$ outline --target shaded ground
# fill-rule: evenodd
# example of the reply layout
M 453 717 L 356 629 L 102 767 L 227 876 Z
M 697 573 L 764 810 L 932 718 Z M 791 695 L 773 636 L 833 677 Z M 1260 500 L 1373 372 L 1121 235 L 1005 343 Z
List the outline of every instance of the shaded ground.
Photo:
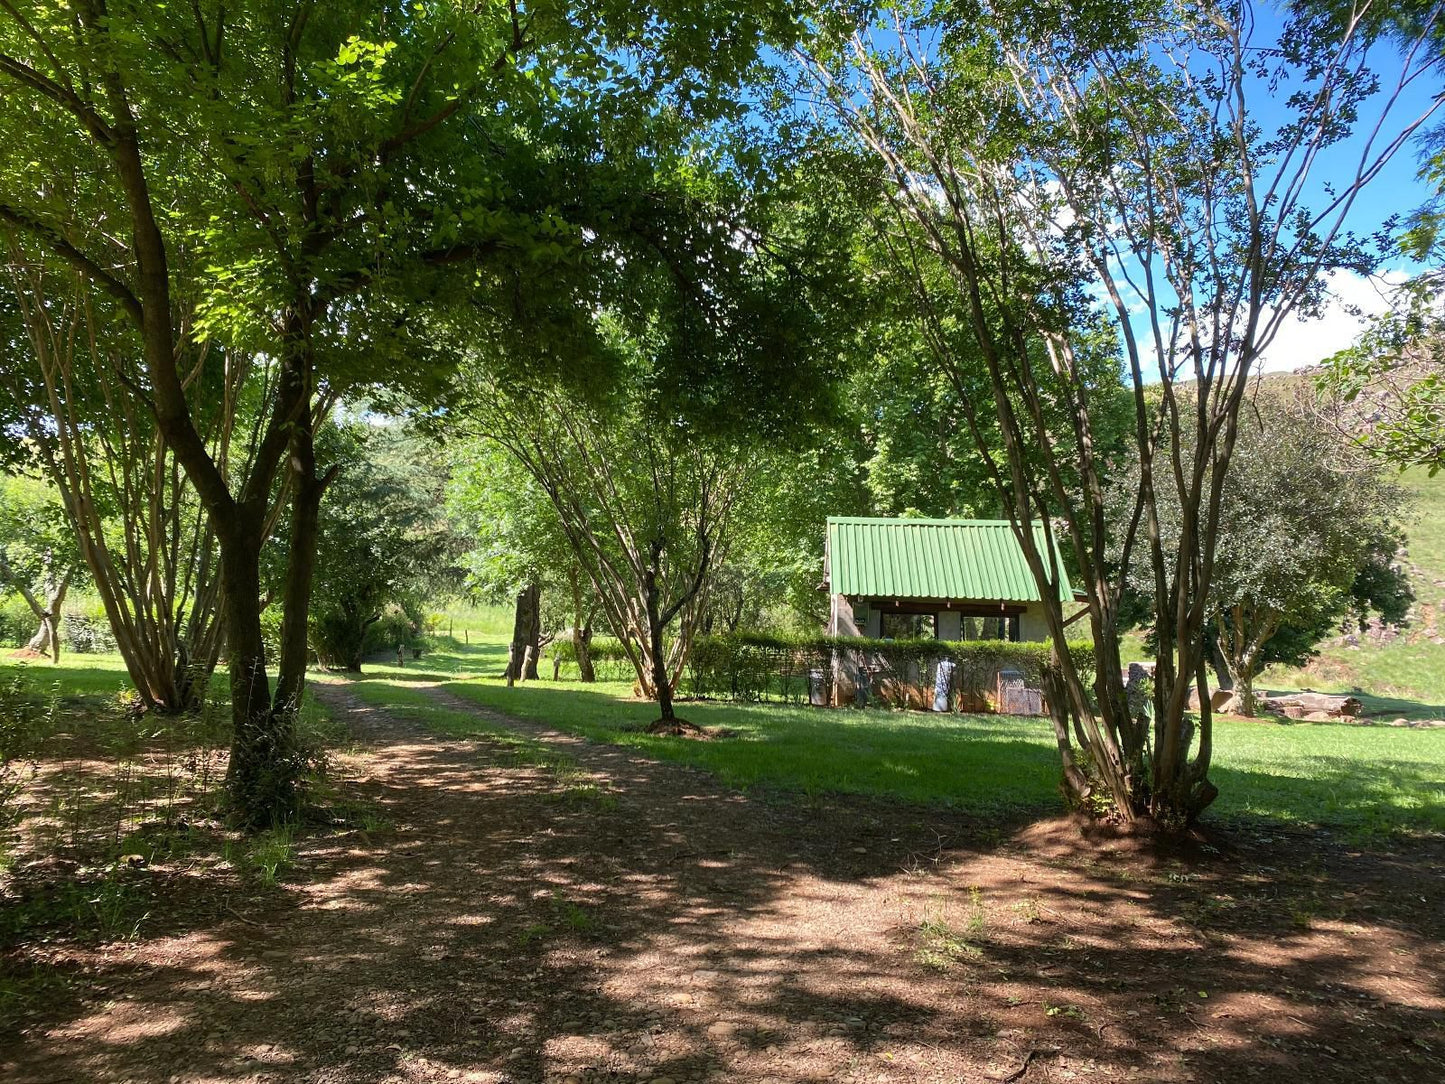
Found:
M 1309 835 L 1236 835 L 1188 863 L 1080 843 L 1072 826 L 1053 822 L 1013 830 L 881 801 L 743 797 L 703 774 L 505 719 L 536 742 L 437 739 L 396 715 L 363 706 L 341 687 L 321 687 L 321 696 L 347 719 L 361 746 L 336 759 L 344 794 L 375 809 L 385 824 L 303 837 L 286 884 L 265 893 L 189 880 L 161 864 L 143 871 L 156 895 L 147 940 L 98 946 L 29 945 L 6 963 L 66 980 L 47 1010 L 0 1040 L 0 1077 L 8 1082 L 109 1081 L 859 1081 L 1359 1079 L 1436 1081 L 1445 1077 L 1445 843 L 1435 838 L 1363 854 Z M 481 711 L 439 688 L 429 694 L 452 711 Z

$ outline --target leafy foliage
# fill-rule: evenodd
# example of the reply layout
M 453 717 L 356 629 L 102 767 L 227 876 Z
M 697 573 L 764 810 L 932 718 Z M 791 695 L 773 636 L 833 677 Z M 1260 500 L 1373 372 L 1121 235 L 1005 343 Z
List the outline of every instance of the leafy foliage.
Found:
M 1406 511 L 1405 495 L 1316 412 L 1310 399 L 1286 386 L 1281 391 L 1264 390 L 1239 424 L 1235 461 L 1225 488 L 1207 616 L 1227 681 L 1238 684 L 1246 711 L 1252 710 L 1252 681 L 1268 662 L 1304 663 L 1321 640 L 1338 631 L 1348 614 L 1358 622 L 1374 610 L 1396 622 L 1402 620 L 1412 598 L 1404 572 L 1394 559 L 1402 538 L 1400 523 Z M 1159 523 L 1166 540 L 1176 539 L 1181 524 L 1177 504 L 1161 501 Z M 1130 572 L 1132 586 L 1145 596 L 1154 589 L 1152 573 L 1137 562 Z M 1124 478 L 1125 491 L 1137 479 Z
M 342 445 L 327 452 L 347 464 L 331 486 L 322 506 L 312 601 L 311 640 L 321 665 L 359 671 L 369 631 L 393 606 L 419 618 L 424 600 L 444 594 L 458 544 L 445 518 L 438 513 L 444 480 L 442 465 L 428 448 L 398 425 L 382 427 L 355 420 L 326 435 L 326 444 Z M 412 641 L 412 634 L 390 644 Z

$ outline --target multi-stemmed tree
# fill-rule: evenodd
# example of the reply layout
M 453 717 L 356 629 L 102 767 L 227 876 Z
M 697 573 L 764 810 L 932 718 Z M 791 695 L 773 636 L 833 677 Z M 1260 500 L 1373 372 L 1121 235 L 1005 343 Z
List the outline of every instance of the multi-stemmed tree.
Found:
M 881 6 L 858 18 L 822 16 L 795 55 L 798 100 L 830 142 L 844 136 L 868 152 L 877 169 L 854 181 L 880 192 L 875 222 L 914 298 L 935 362 L 959 387 L 965 421 L 1038 583 L 1059 665 L 1049 697 L 1068 795 L 1081 803 L 1101 790 L 1118 816 L 1177 826 L 1191 821 L 1218 793 L 1208 776 L 1213 734 L 1207 694 L 1196 719 L 1189 706 L 1192 685 L 1207 689 L 1204 640 L 1225 488 L 1242 410 L 1260 359 L 1289 315 L 1319 303 L 1325 269 L 1360 265 L 1362 248 L 1345 230 L 1356 198 L 1439 104 L 1415 93 L 1439 70 L 1436 58 L 1417 44 L 1437 31 L 1438 7 L 1428 9 L 1404 55 L 1379 42 L 1379 20 L 1368 3 L 1337 9 L 1300 5 L 1277 21 L 1248 2 L 1056 4 L 984 0 Z M 1095 397 L 1080 344 L 1102 321 L 1113 331 L 1134 400 L 1133 436 L 1141 484 L 1120 516 L 1107 500 Z M 1120 671 L 1119 636 L 1123 571 L 1143 552 L 1154 583 L 1156 647 L 1152 710 L 1131 712 Z M 1085 596 L 1098 662 L 1097 675 L 1081 674 L 1069 656 L 1053 558 L 1056 537 Z M 1167 539 L 1158 526 L 1165 495 L 1180 513 L 1178 535 Z M 1324 184 L 1320 163 L 1330 157 L 1351 164 Z M 1110 560 L 1110 545 L 1122 541 L 1123 564 Z

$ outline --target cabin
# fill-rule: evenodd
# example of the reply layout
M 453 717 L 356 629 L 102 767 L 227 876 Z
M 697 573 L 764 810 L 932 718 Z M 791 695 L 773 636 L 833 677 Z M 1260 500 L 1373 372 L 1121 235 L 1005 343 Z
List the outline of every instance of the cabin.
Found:
M 830 596 L 828 633 L 832 636 L 877 639 L 907 639 L 1043 641 L 1049 636 L 1038 587 L 1008 520 L 829 517 L 826 528 L 825 587 Z M 861 654 L 851 662 L 840 655 L 833 678 L 835 703 L 850 701 L 860 683 L 866 685 L 868 662 Z M 1059 599 L 1067 602 L 1075 598 L 1065 570 L 1059 561 Z M 1047 552 L 1042 526 L 1034 527 L 1040 549 Z

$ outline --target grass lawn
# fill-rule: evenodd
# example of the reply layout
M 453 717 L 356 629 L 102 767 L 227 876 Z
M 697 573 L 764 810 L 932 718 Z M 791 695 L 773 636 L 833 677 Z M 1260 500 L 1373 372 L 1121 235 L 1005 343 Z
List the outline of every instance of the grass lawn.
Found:
M 1057 764 L 1050 729 L 1044 720 L 989 716 L 937 716 L 925 713 L 696 702 L 679 704 L 681 715 L 709 728 L 727 728 L 734 736 L 706 742 L 647 735 L 638 729 L 657 716 L 654 704 L 633 700 L 629 683 L 535 682 L 508 689 L 495 675 L 505 663 L 505 646 L 495 632 L 479 643 L 450 642 L 405 666 L 368 662 L 365 675 L 347 678 L 355 694 L 372 703 L 388 705 L 436 730 L 457 735 L 492 730 L 483 720 L 439 706 L 425 690 L 410 686 L 436 683 L 480 705 L 546 723 L 593 740 L 630 746 L 647 755 L 704 768 L 738 788 L 767 787 L 809 794 L 844 792 L 898 798 L 912 803 L 945 805 L 986 816 L 1057 812 Z M 1222 793 L 1210 815 L 1332 827 L 1359 834 L 1411 831 L 1445 832 L 1445 730 L 1224 720 L 1217 722 L 1213 776 Z M 61 664 L 0 662 L 0 684 L 16 680 L 38 697 L 57 694 L 73 719 L 99 708 L 127 686 L 123 665 L 116 656 L 70 655 Z M 102 713 L 104 730 L 130 726 L 118 712 Z
M 505 662 L 504 645 L 451 645 L 405 667 L 368 664 L 366 675 L 352 679 L 353 691 L 368 702 L 398 706 L 420 722 L 451 734 L 490 730 L 487 723 L 436 707 L 422 690 L 405 687 L 420 679 L 445 682 L 449 690 L 485 707 L 536 720 L 591 739 L 633 747 L 650 756 L 704 768 L 737 787 L 767 786 L 813 794 L 835 791 L 892 797 L 923 804 L 944 804 L 982 815 L 1058 811 L 1057 761 L 1050 727 L 1045 720 L 990 716 L 937 716 L 925 713 L 696 702 L 679 703 L 679 714 L 702 726 L 732 730 L 735 736 L 706 742 L 649 735 L 638 730 L 657 716 L 654 704 L 633 700 L 629 683 L 536 682 L 509 688 L 493 675 Z M 1333 827 L 1364 835 L 1400 830 L 1445 832 L 1445 731 L 1345 725 L 1217 721 L 1213 776 L 1222 793 L 1211 815 Z

